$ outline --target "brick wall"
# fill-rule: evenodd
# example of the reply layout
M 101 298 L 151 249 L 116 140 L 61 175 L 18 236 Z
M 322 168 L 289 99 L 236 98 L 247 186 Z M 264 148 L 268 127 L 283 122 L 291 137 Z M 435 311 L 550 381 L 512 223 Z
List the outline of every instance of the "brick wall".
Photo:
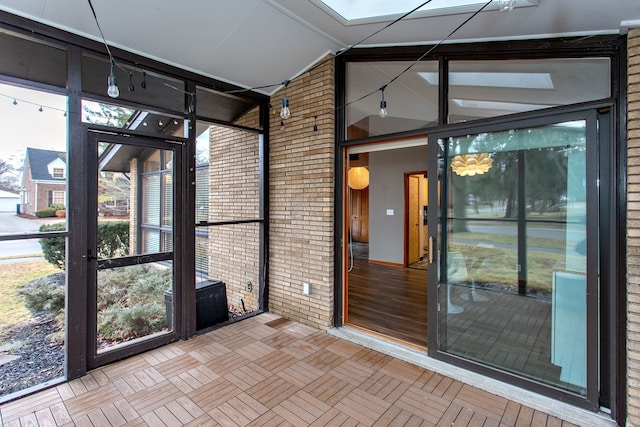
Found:
M 259 135 L 253 132 L 218 126 L 211 126 L 210 130 L 209 203 L 209 221 L 223 221 L 253 219 L 259 219 Z M 208 227 L 209 278 L 225 281 L 228 304 L 240 310 L 253 311 L 258 310 L 259 254 L 259 223 L 249 223 Z M 240 125 L 257 126 L 258 108 L 235 122 Z M 251 291 L 246 288 L 249 280 L 253 285 Z
M 628 208 L 627 250 L 628 334 L 627 344 L 628 358 L 628 416 L 627 421 L 628 425 L 640 426 L 640 28 L 629 30 L 628 37 L 628 119 L 627 124 L 628 138 L 627 142 L 628 172 Z
M 292 117 L 284 121 L 284 129 L 281 129 L 279 110 L 285 90 L 280 91 L 272 97 L 271 102 L 274 107 L 270 115 L 270 172 L 269 187 L 270 194 L 269 291 L 269 311 L 323 329 L 332 326 L 334 273 L 334 160 L 335 156 L 334 119 L 334 61 L 329 61 L 316 69 L 291 82 L 287 90 Z M 311 282 L 312 290 L 310 295 L 303 295 L 303 282 Z M 317 116 L 318 131 L 313 130 L 314 116 Z

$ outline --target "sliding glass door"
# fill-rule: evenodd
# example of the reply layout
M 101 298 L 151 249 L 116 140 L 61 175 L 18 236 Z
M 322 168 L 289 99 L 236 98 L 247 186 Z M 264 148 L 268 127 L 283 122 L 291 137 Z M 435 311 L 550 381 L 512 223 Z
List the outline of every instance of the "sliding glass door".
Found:
M 430 222 L 439 225 L 430 229 L 430 239 L 435 242 L 430 283 L 436 283 L 430 295 L 431 310 L 437 313 L 437 327 L 432 332 L 429 348 L 436 354 L 493 369 L 573 395 L 594 407 L 598 404 L 600 344 L 599 333 L 600 311 L 598 297 L 602 285 L 599 281 L 599 164 L 598 111 L 588 110 L 514 122 L 483 126 L 481 131 L 461 127 L 447 133 L 430 135 L 430 155 L 432 167 L 438 170 L 442 192 L 438 195 L 437 180 L 430 180 L 430 205 L 440 207 L 431 213 Z

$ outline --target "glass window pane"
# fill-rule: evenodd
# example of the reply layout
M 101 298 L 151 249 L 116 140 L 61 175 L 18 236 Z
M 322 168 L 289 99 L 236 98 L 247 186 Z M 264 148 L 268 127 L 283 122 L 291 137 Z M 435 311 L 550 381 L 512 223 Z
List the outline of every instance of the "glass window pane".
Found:
M 174 207 L 173 202 L 173 174 L 162 174 L 163 186 L 163 196 L 162 201 L 163 205 L 162 220 L 162 226 L 173 226 L 173 211 Z
M 160 225 L 160 199 L 161 195 L 160 190 L 160 176 L 158 175 L 142 176 L 142 223 L 150 225 Z
M 347 129 L 347 139 L 355 139 L 423 128 L 438 124 L 438 62 L 432 61 L 419 63 L 395 61 L 385 62 L 356 62 L 347 64 L 347 97 L 346 101 Z M 400 74 L 412 64 L 411 71 L 403 74 L 385 89 L 384 93 L 387 114 L 386 118 L 381 118 L 381 91 L 375 91 Z
M 607 98 L 610 94 L 610 60 L 606 58 L 582 58 L 578 59 L 547 59 L 491 61 L 451 61 L 449 68 L 449 122 L 452 123 L 522 112 Z
M 443 255 L 446 267 L 440 297 L 446 308 L 446 335 L 442 345 L 447 352 L 581 394 L 586 392 L 586 165 L 585 159 L 586 121 L 575 121 L 535 128 L 472 135 L 444 140 L 449 156 L 444 158 L 448 178 L 446 251 Z
M 0 329 L 0 344 L 2 348 L 2 364 L 0 364 L 0 398 L 6 398 L 11 394 L 56 379 L 64 378 L 65 354 L 64 340 L 65 336 L 66 275 L 65 270 L 66 239 L 62 237 L 42 239 L 25 239 L 0 242 Z M 6 216 L 15 214 L 0 213 L 0 227 L 3 227 Z
M 151 155 L 144 160 L 143 165 L 143 172 L 156 172 L 160 170 L 160 150 L 155 150 Z
M 158 230 L 148 229 L 142 229 L 142 249 L 141 253 L 154 253 L 161 252 L 160 247 L 160 233 Z
M 172 271 L 172 262 L 167 262 L 112 268 L 98 271 L 97 280 L 97 345 L 98 353 L 107 351 L 122 343 L 140 340 L 155 334 L 173 330 L 172 316 L 174 311 L 172 303 L 173 284 Z

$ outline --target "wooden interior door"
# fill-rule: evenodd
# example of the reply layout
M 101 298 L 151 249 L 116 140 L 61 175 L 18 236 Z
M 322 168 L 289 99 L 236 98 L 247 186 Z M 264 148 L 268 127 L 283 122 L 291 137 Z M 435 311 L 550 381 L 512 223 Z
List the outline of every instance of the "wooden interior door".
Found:
M 368 213 L 369 205 L 369 186 L 361 190 L 357 190 L 349 189 L 351 197 L 350 210 L 351 213 L 350 224 L 353 241 L 367 243 L 369 240 Z

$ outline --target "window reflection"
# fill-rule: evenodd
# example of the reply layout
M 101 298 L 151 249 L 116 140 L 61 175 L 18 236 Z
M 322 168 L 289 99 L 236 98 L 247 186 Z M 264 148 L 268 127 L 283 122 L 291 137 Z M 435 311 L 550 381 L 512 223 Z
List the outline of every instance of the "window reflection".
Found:
M 448 179 L 446 251 L 443 255 L 446 274 L 440 297 L 447 305 L 445 348 L 448 352 L 582 394 L 586 388 L 586 199 L 585 121 L 577 121 L 542 127 L 472 135 L 443 141 L 448 154 L 444 159 Z

